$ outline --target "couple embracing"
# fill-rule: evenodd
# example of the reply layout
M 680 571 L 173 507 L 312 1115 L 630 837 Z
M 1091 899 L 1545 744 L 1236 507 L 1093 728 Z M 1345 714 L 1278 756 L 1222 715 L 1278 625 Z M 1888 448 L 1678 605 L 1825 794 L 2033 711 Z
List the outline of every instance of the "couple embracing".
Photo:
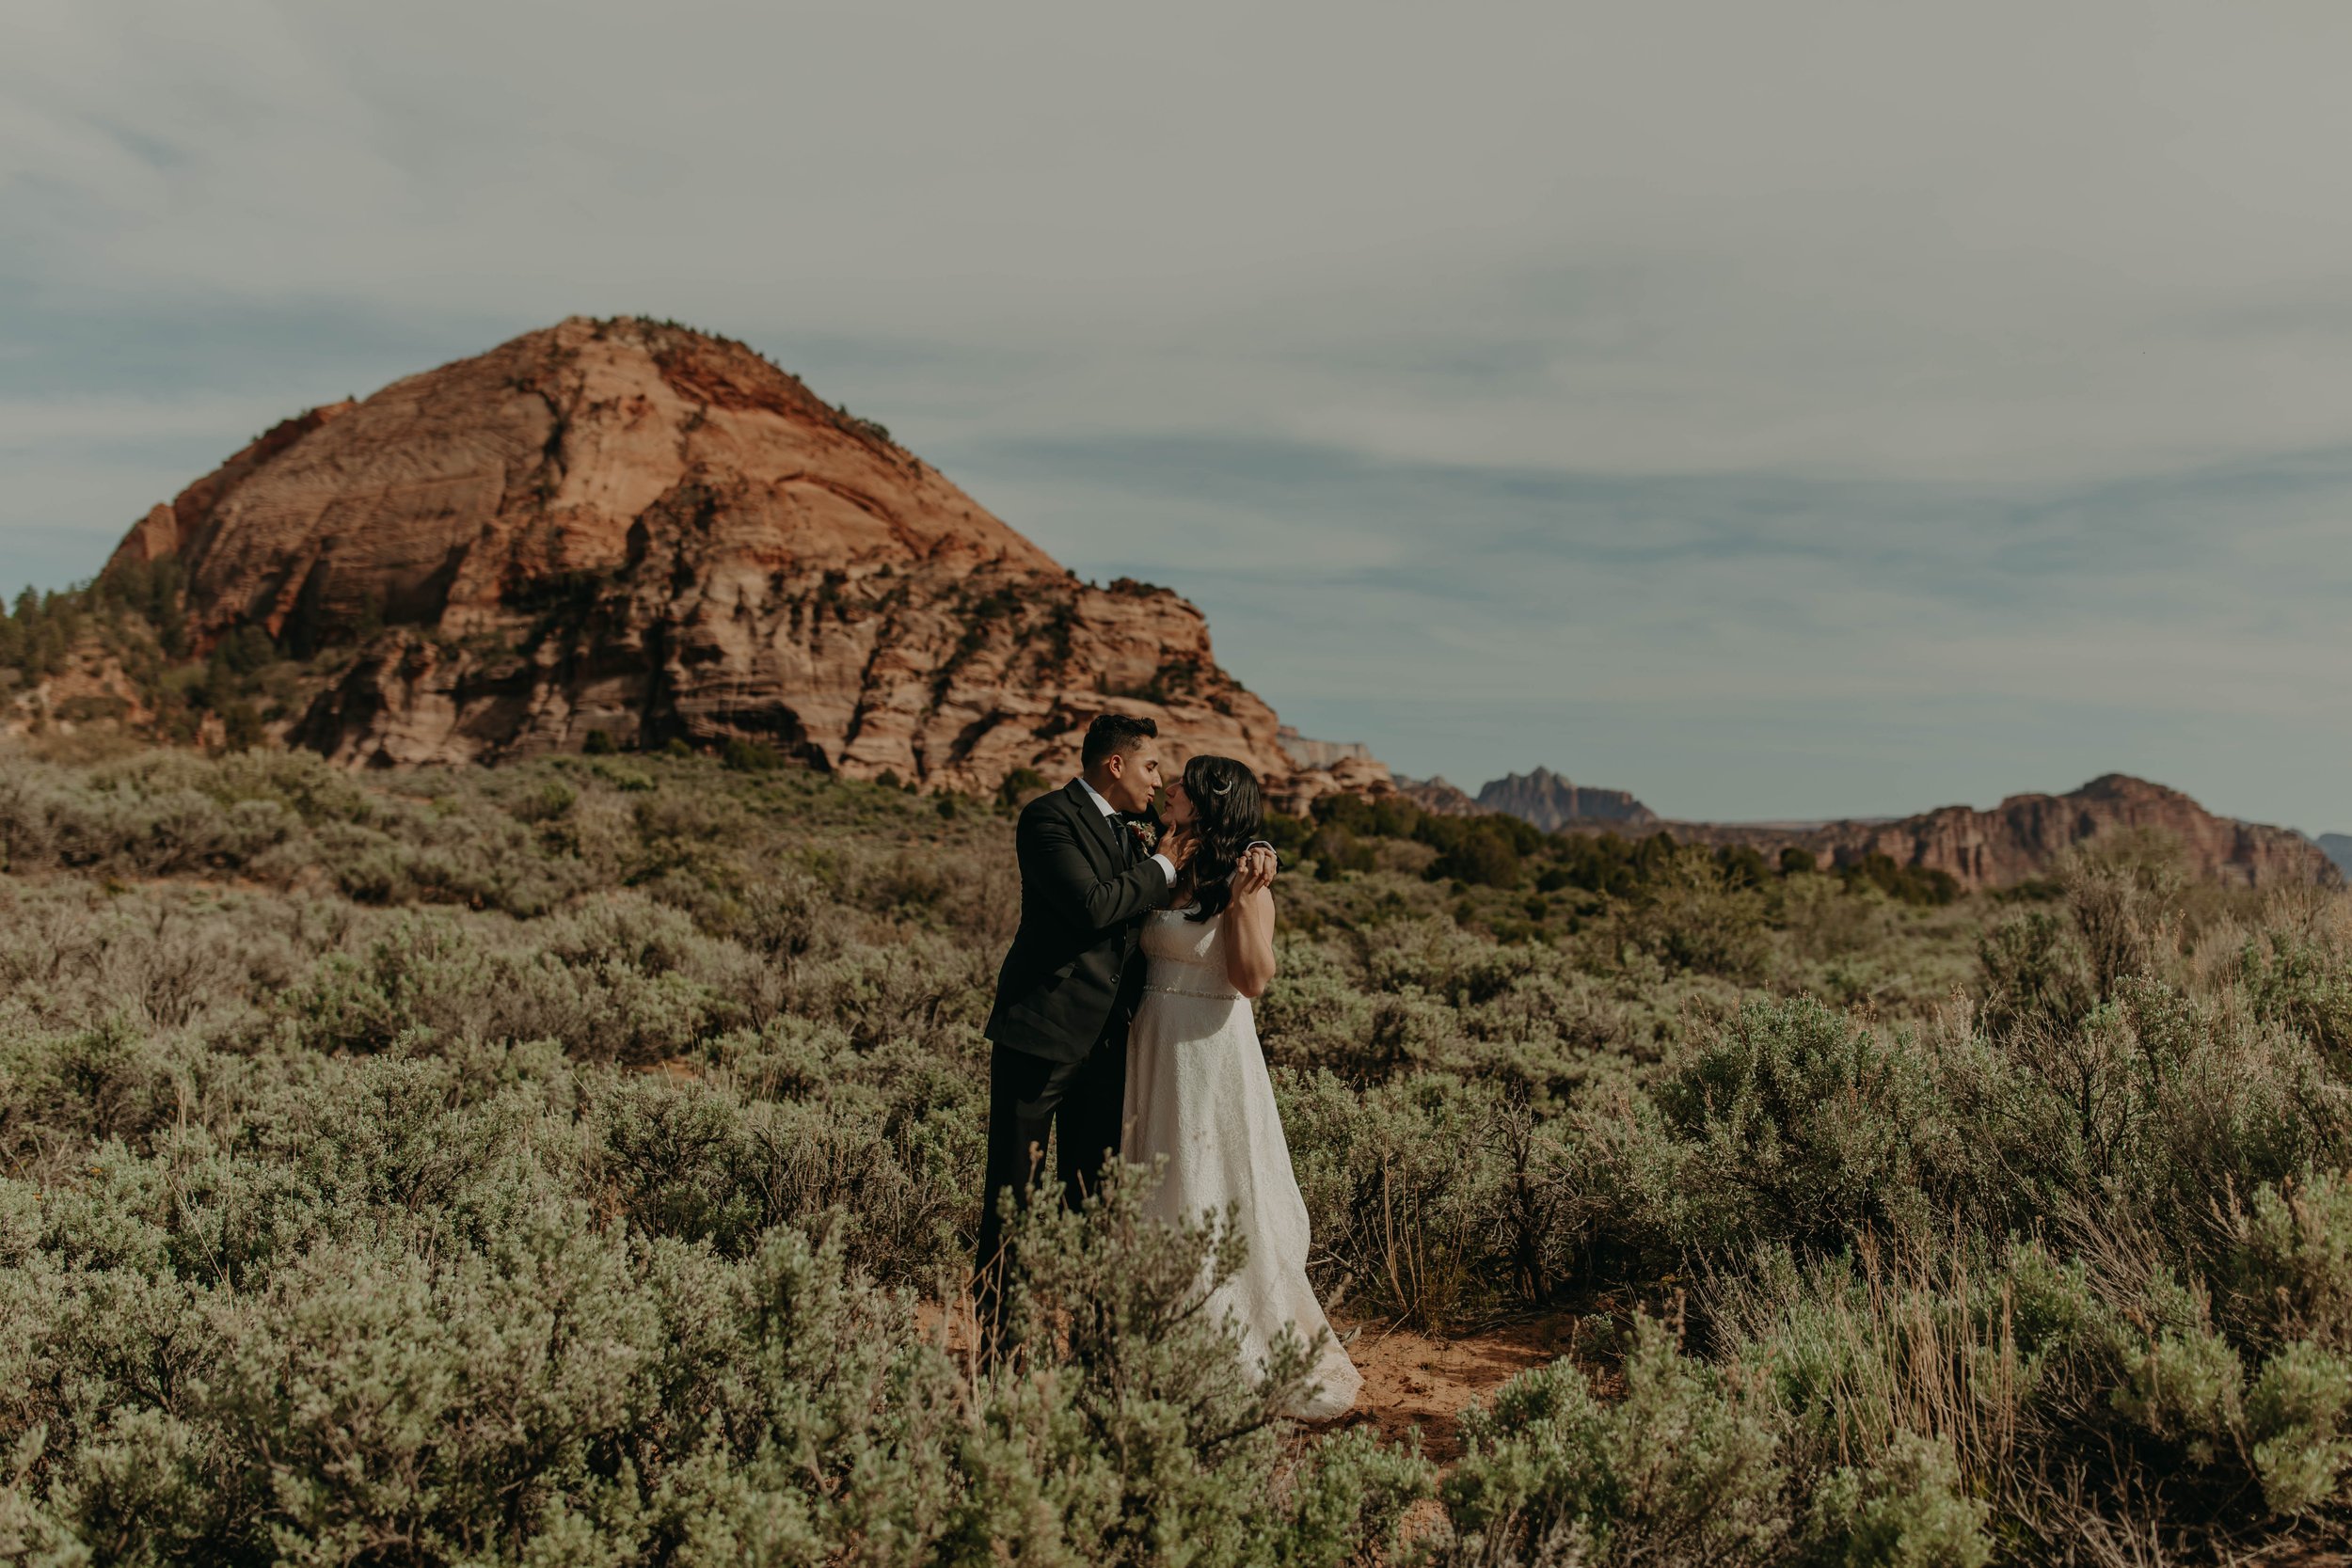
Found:
M 1305 1273 L 1310 1233 L 1249 1005 L 1274 974 L 1273 849 L 1256 839 L 1264 813 L 1256 776 L 1235 759 L 1198 755 L 1163 784 L 1152 720 L 1104 714 L 1087 731 L 1080 777 L 1027 804 L 1016 832 L 1023 911 L 985 1032 L 993 1044 L 977 1298 L 984 1331 L 995 1333 L 1002 1245 L 1001 1195 L 1025 1201 L 1051 1132 L 1063 1199 L 1073 1204 L 1096 1187 L 1109 1160 L 1164 1165 L 1149 1212 L 1171 1224 L 1234 1208 L 1248 1246 L 1245 1267 L 1208 1298 L 1207 1311 L 1237 1321 L 1247 1354 L 1263 1366 L 1276 1338 L 1290 1329 L 1317 1354 L 1297 1417 L 1328 1419 L 1352 1406 L 1361 1379 L 1328 1325 Z M 1155 848 L 1137 831 L 1144 812 L 1164 789 L 1164 835 Z

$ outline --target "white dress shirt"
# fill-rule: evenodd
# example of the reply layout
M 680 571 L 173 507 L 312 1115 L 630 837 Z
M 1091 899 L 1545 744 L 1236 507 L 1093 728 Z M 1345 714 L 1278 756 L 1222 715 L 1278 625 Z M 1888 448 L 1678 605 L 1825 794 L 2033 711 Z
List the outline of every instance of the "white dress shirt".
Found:
M 1118 814 L 1115 807 L 1081 776 L 1077 781 L 1097 808 L 1106 816 L 1113 819 L 1114 829 L 1122 833 L 1129 831 L 1123 824 L 1117 821 Z M 1161 867 L 1169 885 L 1173 886 L 1178 876 L 1174 863 L 1166 855 L 1154 852 L 1150 858 Z

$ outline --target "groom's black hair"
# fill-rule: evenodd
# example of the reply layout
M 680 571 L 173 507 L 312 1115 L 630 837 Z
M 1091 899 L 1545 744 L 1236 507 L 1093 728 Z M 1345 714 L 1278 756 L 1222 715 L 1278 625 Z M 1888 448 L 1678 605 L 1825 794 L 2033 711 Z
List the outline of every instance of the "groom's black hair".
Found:
M 1155 720 L 1106 712 L 1091 721 L 1084 739 L 1081 754 L 1082 768 L 1090 771 L 1107 757 L 1129 751 L 1138 740 L 1157 737 L 1157 725 Z

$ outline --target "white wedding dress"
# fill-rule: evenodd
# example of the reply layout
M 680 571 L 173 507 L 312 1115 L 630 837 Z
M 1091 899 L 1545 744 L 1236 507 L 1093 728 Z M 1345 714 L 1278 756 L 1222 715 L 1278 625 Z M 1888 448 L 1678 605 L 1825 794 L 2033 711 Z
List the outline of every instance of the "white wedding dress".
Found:
M 1246 1352 L 1263 1367 L 1274 1339 L 1287 1327 L 1318 1354 L 1304 1402 L 1288 1413 L 1306 1420 L 1334 1418 L 1353 1406 L 1362 1379 L 1333 1335 L 1305 1272 L 1310 1243 L 1308 1213 L 1297 1186 L 1249 1004 L 1227 979 L 1222 918 L 1196 924 L 1175 910 L 1149 914 L 1140 942 L 1148 961 L 1145 992 L 1131 1031 L 1124 1106 L 1125 1159 L 1147 1165 L 1166 1161 L 1151 1212 L 1172 1224 L 1238 1207 L 1238 1227 L 1248 1243 L 1247 1262 L 1207 1303 L 1211 1314 L 1230 1311 L 1242 1328 Z

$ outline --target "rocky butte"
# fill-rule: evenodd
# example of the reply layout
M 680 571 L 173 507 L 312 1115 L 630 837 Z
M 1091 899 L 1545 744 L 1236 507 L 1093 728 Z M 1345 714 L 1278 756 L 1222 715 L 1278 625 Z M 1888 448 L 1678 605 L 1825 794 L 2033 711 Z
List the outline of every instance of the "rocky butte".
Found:
M 1484 785 L 1476 799 L 1480 809 L 1519 816 L 1547 832 L 1571 822 L 1608 822 L 1632 829 L 1657 823 L 1658 816 L 1627 791 L 1579 786 L 1547 768 L 1538 768 L 1529 774 L 1511 774 Z
M 1423 810 L 1446 816 L 1498 814 L 1516 816 L 1549 832 L 1565 827 L 1614 827 L 1631 830 L 1654 826 L 1660 818 L 1628 791 L 1579 785 L 1545 767 L 1527 774 L 1513 774 L 1486 783 L 1474 797 L 1439 776 L 1422 781 L 1399 777 L 1392 781 L 1400 793 Z
M 284 738 L 353 765 L 462 764 L 580 748 L 598 733 L 624 744 L 761 742 L 829 772 L 986 792 L 1020 768 L 1068 774 L 1084 724 L 1106 708 L 1156 718 L 1175 755 L 1208 750 L 1246 759 L 1294 811 L 1326 792 L 1388 788 L 1387 768 L 1351 748 L 1285 750 L 1278 716 L 1216 663 L 1202 613 L 1169 590 L 1123 579 L 1101 588 L 1080 580 L 870 422 L 846 414 L 741 343 L 642 319 L 573 320 L 280 424 L 132 528 L 109 564 L 179 558 L 197 652 L 250 625 L 322 672 L 304 708 L 281 724 Z

